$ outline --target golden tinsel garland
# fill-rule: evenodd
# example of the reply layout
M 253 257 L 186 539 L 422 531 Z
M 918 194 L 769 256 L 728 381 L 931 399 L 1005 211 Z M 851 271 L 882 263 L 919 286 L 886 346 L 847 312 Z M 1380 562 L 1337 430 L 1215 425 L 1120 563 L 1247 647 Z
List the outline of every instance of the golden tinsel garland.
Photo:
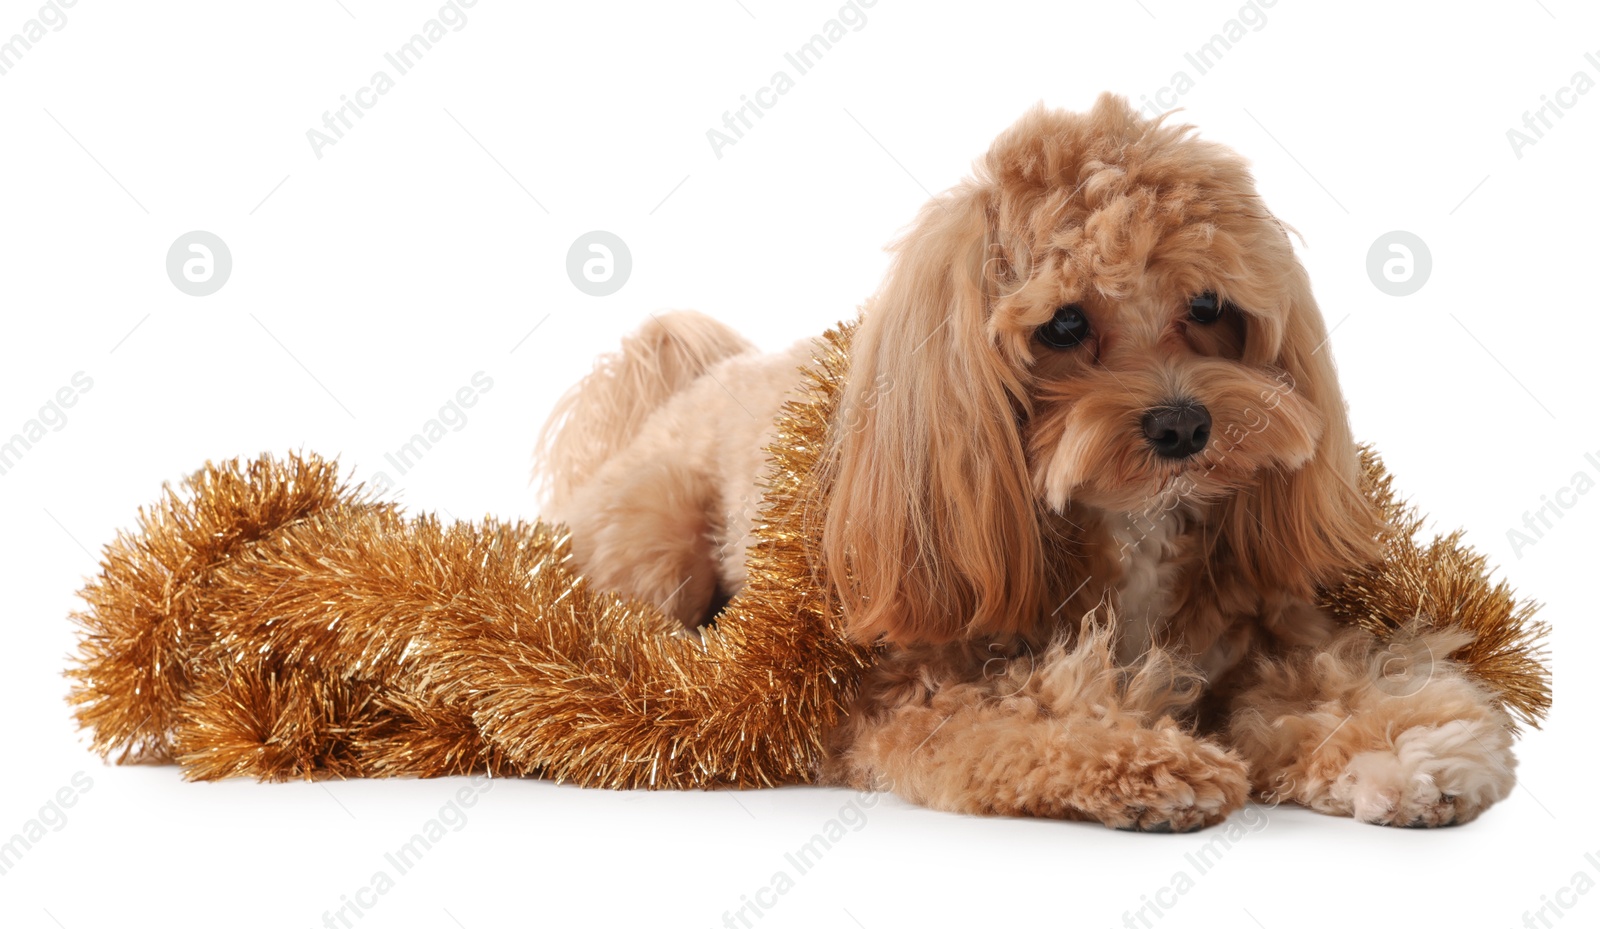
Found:
M 1447 658 L 1461 663 L 1499 695 L 1505 708 L 1518 720 L 1537 727 L 1551 706 L 1551 682 L 1544 645 L 1550 631 L 1546 623 L 1533 619 L 1539 605 L 1529 600 L 1518 600 L 1507 582 L 1490 583 L 1487 558 L 1462 543 L 1462 530 L 1435 537 L 1424 546 L 1416 540 L 1425 519 L 1395 496 L 1392 479 L 1371 447 L 1362 446 L 1363 489 L 1379 508 L 1386 524 L 1380 561 L 1320 595 L 1320 604 L 1338 618 L 1357 623 L 1381 636 L 1420 631 L 1430 628 L 1460 628 L 1473 634 L 1472 641 Z
M 82 592 L 80 664 L 69 671 L 78 722 L 93 731 L 93 748 L 118 760 L 177 761 L 188 777 L 439 776 L 473 771 L 531 775 L 609 788 L 752 787 L 811 780 L 825 730 L 845 707 L 874 653 L 848 639 L 816 567 L 816 535 L 805 509 L 823 493 L 816 465 L 848 366 L 849 326 L 823 336 L 803 392 L 781 412 L 747 584 L 699 640 L 674 633 L 677 626 L 652 606 L 594 589 L 572 570 L 565 531 L 536 521 L 444 525 L 431 515 L 412 518 L 339 479 L 336 466 L 311 454 L 210 464 L 139 515 L 139 532 L 121 535 L 105 549 L 100 574 Z M 1364 460 L 1368 491 L 1390 519 L 1387 559 L 1324 598 L 1333 612 L 1385 635 L 1424 619 L 1471 629 L 1477 638 L 1456 657 L 1499 693 L 1514 713 L 1535 725 L 1549 706 L 1549 680 L 1538 645 L 1547 631 L 1503 584 L 1489 585 L 1483 558 L 1460 545 L 1458 532 L 1420 548 L 1413 539 L 1421 519 L 1396 502 L 1381 464 L 1370 453 Z

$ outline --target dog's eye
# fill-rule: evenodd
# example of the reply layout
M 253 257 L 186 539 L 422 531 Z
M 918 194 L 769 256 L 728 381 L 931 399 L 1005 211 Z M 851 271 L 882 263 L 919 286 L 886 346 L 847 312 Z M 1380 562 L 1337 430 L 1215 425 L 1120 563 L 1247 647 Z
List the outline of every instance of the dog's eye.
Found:
M 1050 321 L 1041 326 L 1035 332 L 1040 341 L 1053 348 L 1066 349 L 1079 345 L 1089 337 L 1090 329 L 1088 318 L 1081 308 L 1073 303 L 1058 308 Z
M 1206 292 L 1191 298 L 1189 302 L 1189 318 L 1195 322 L 1203 324 L 1211 324 L 1221 318 L 1228 305 L 1213 292 Z

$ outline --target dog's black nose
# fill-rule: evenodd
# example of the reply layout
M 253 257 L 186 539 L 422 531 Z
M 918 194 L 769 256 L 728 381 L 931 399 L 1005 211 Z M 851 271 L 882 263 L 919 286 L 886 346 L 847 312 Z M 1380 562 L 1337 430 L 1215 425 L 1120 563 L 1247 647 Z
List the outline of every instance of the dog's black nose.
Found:
M 1186 458 L 1202 450 L 1207 444 L 1211 428 L 1211 417 L 1204 405 L 1191 401 L 1149 409 L 1142 418 L 1142 430 L 1149 445 L 1161 457 L 1173 459 Z

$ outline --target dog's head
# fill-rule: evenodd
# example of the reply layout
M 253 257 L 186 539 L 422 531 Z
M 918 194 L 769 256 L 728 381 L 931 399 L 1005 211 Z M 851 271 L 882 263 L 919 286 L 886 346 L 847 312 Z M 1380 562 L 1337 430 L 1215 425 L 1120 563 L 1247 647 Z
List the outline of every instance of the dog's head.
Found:
M 823 550 L 855 634 L 898 642 L 931 642 L 1019 631 L 1051 612 L 1042 525 L 1048 511 L 1119 513 L 1154 518 L 1177 505 L 1203 519 L 1210 563 L 1262 591 L 1302 596 L 1372 557 L 1377 519 L 1359 489 L 1357 460 L 1319 311 L 1285 229 L 1262 204 L 1244 161 L 1225 147 L 1196 138 L 1191 128 L 1141 118 L 1120 98 L 1105 94 L 1087 115 L 1034 108 L 996 141 L 970 180 L 928 204 L 896 247 L 889 278 L 864 313 L 828 454 L 832 490 L 824 527 Z

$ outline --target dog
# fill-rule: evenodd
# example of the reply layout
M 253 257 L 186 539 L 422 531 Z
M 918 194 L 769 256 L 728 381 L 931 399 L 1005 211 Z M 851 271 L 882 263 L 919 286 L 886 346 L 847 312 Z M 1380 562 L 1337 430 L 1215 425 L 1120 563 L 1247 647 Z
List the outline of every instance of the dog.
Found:
M 1466 823 L 1513 788 L 1510 721 L 1489 691 L 1447 659 L 1466 639 L 1417 624 L 1386 642 L 1325 614 L 1315 592 L 1375 559 L 1382 519 L 1359 485 L 1359 461 L 1319 310 L 1286 228 L 1263 204 L 1244 159 L 1186 126 L 1144 117 L 1109 93 L 1083 114 L 1034 108 L 998 137 L 966 181 L 929 202 L 894 246 L 887 280 L 863 308 L 822 467 L 830 490 L 817 515 L 824 572 L 850 632 L 881 651 L 853 705 L 828 734 L 820 782 L 893 792 L 942 811 L 1087 820 L 1136 831 L 1186 831 L 1218 823 L 1253 797 L 1396 827 Z M 690 634 L 741 588 L 773 422 L 814 349 L 808 342 L 765 356 L 726 326 L 689 311 L 656 316 L 559 401 L 538 442 L 548 515 L 570 526 L 574 562 L 595 583 L 657 604 Z

